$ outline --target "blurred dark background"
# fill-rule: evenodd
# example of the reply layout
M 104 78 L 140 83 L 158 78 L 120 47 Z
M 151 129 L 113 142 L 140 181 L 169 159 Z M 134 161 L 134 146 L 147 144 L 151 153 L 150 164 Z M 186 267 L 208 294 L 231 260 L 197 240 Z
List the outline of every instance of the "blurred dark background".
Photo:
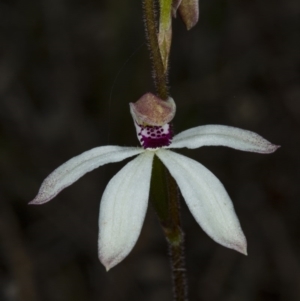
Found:
M 138 145 L 128 106 L 146 92 L 154 92 L 151 76 L 151 68 L 144 36 L 141 0 L 0 0 L 0 301 L 79 301 L 172 300 L 170 273 L 166 244 L 151 205 L 140 238 L 134 249 L 124 261 L 107 273 L 97 257 L 98 208 L 101 195 L 110 178 L 123 166 L 124 162 L 105 166 L 87 175 L 44 206 L 27 206 L 28 202 L 35 196 L 43 179 L 53 170 L 68 159 L 93 147 L 109 144 L 132 146 Z M 299 180 L 300 128 L 300 0 L 201 0 L 200 20 L 196 27 L 188 32 L 179 18 L 175 19 L 170 72 L 171 94 L 177 103 L 178 111 L 173 124 L 176 132 L 202 124 L 224 124 L 251 130 L 282 146 L 276 153 L 269 155 L 254 154 L 218 147 L 181 151 L 206 165 L 222 182 L 231 196 L 248 241 L 248 258 L 213 242 L 200 228 L 182 202 L 183 223 L 186 234 L 186 250 L 190 300 L 218 301 L 259 301 L 300 300 L 300 221 Z

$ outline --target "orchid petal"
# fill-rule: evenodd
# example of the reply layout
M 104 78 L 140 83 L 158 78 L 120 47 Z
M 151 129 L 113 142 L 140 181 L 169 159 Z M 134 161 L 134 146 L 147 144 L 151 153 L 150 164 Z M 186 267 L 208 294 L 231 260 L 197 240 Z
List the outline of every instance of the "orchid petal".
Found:
M 154 152 L 150 151 L 147 151 L 130 162 L 113 177 L 108 184 L 103 194 L 100 206 L 99 229 L 99 256 L 100 260 L 106 268 L 108 270 L 116 265 L 120 262 L 127 256 L 134 246 L 140 234 L 147 208 L 150 185 L 150 181 Z
M 259 135 L 255 133 L 250 131 L 228 126 L 218 125 L 206 125 L 204 126 L 199 126 L 182 132 L 174 136 L 173 141 L 168 148 L 181 148 L 185 147 L 193 149 L 198 148 L 202 146 L 225 146 L 244 151 L 254 152 L 261 153 L 271 153 L 275 151 L 279 146 L 273 144 L 263 138 Z
M 166 166 L 176 181 L 187 204 L 191 212 L 196 220 L 205 232 L 215 241 L 224 246 L 246 254 L 246 239 L 242 231 L 239 221 L 237 217 L 231 200 L 221 182 L 207 169 L 199 163 L 191 159 L 171 151 L 160 149 L 156 154 Z
M 34 200 L 29 203 L 36 205 L 46 203 L 52 199 L 65 188 L 72 184 L 85 174 L 105 164 L 121 161 L 127 158 L 138 154 L 144 151 L 142 148 L 111 146 L 100 147 L 94 148 L 79 155 L 69 160 L 53 171 L 43 182 L 37 195 Z

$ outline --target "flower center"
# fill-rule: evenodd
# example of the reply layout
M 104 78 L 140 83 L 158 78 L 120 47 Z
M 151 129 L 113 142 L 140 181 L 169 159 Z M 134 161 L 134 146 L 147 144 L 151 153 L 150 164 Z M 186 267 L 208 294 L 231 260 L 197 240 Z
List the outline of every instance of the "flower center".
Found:
M 141 144 L 145 149 L 150 148 L 159 148 L 161 147 L 170 145 L 172 140 L 173 134 L 172 129 L 170 124 L 166 124 L 162 126 L 144 126 L 140 125 L 135 122 L 135 126 L 137 131 L 137 136 Z

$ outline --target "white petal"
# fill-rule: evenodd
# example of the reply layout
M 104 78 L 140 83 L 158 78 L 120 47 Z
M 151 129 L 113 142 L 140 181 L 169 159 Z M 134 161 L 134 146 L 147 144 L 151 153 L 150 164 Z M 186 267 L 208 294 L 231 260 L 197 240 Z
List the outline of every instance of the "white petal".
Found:
M 199 163 L 191 159 L 167 150 L 159 150 L 156 154 L 166 166 L 176 181 L 187 204 L 191 212 L 196 220 L 205 232 L 214 240 L 224 246 L 238 251 L 246 255 L 246 239 L 243 233 L 238 219 L 234 210 L 232 202 L 221 182 L 207 169 Z
M 168 148 L 181 148 L 185 147 L 193 149 L 198 148 L 202 146 L 225 146 L 244 151 L 263 153 L 271 153 L 275 151 L 279 146 L 273 144 L 263 138 L 259 135 L 255 133 L 250 131 L 228 126 L 218 125 L 207 125 L 203 126 L 199 126 L 182 132 L 174 136 L 173 141 Z
M 149 193 L 153 157 L 154 153 L 150 151 L 147 151 L 130 162 L 113 177 L 108 184 L 102 197 L 100 206 L 99 229 L 99 256 L 100 260 L 106 268 L 108 270 L 120 262 L 127 256 L 134 246 L 140 234 L 147 208 Z
M 42 204 L 48 202 L 53 198 L 61 191 L 72 184 L 85 174 L 105 164 L 115 162 L 121 161 L 127 158 L 138 154 L 144 151 L 142 148 L 125 147 L 115 146 L 103 146 L 101 147 L 94 148 L 79 155 L 69 160 L 56 169 L 44 180 L 36 197 L 28 204 Z

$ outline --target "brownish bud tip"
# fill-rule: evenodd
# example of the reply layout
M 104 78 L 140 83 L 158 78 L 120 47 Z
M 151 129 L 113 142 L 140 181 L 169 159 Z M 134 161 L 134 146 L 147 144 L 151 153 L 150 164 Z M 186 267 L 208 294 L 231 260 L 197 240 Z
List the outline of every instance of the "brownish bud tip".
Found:
M 137 123 L 141 125 L 160 126 L 164 125 L 170 122 L 174 118 L 176 110 L 176 106 L 174 101 L 170 96 L 166 101 L 162 100 L 156 96 L 151 93 L 146 93 L 135 103 L 130 103 L 130 110 L 133 118 Z
M 178 9 L 178 11 L 181 17 L 187 28 L 187 30 L 189 30 L 197 24 L 199 17 L 199 5 L 198 1 L 200 0 L 182 0 L 182 1 Z

